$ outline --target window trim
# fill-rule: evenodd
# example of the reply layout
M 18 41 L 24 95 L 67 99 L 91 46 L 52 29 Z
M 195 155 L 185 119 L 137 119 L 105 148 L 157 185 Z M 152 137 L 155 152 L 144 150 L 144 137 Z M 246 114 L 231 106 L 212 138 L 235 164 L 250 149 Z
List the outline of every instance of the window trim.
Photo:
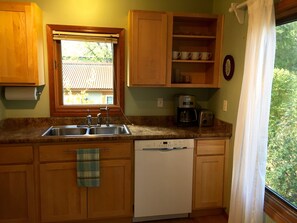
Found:
M 279 222 L 285 222 L 287 223 L 296 222 L 297 217 L 297 213 L 296 209 L 283 199 L 277 195 L 274 191 L 267 187 L 266 186 L 265 191 L 264 210 L 274 221 Z
M 99 112 L 99 105 L 63 105 L 62 92 L 62 83 L 57 74 L 55 70 L 55 48 L 56 43 L 53 39 L 53 30 L 62 31 L 92 33 L 96 33 L 101 34 L 106 33 L 119 35 L 118 42 L 115 47 L 114 61 L 115 65 L 115 79 L 114 88 L 115 92 L 114 97 L 114 105 L 108 105 L 110 108 L 110 115 L 113 116 L 122 114 L 124 110 L 124 98 L 125 76 L 125 41 L 124 28 L 109 28 L 82 26 L 59 25 L 51 24 L 46 24 L 47 36 L 48 58 L 49 95 L 50 103 L 50 116 L 52 117 L 56 116 L 65 117 L 72 116 L 77 117 L 84 116 L 88 114 L 95 115 Z
M 297 213 L 296 209 L 291 206 L 285 201 L 278 196 L 278 195 L 268 188 L 266 186 L 265 190 L 264 211 L 271 219 L 277 222 L 282 222 L 289 223 L 297 221 Z M 282 0 L 275 3 L 275 8 L 276 24 L 279 25 L 283 24 L 297 20 L 297 0 Z

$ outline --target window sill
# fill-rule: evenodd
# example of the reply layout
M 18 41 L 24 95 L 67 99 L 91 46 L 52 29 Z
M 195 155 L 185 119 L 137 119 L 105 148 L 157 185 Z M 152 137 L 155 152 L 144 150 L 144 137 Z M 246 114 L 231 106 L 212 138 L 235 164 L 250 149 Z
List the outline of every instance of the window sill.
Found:
M 274 194 L 270 189 L 266 188 L 265 193 L 265 197 L 264 210 L 268 216 L 276 222 L 286 223 L 290 223 L 297 222 L 297 212 L 295 208 L 289 205 L 284 201 Z

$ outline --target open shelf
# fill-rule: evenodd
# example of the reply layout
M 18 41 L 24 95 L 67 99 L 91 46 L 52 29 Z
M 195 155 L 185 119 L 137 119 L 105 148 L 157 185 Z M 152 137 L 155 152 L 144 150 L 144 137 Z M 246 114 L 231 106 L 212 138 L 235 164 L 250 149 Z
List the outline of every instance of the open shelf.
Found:
M 212 58 L 209 60 L 194 60 L 170 59 L 170 68 L 168 72 L 170 72 L 169 76 L 171 77 L 170 83 L 170 87 L 190 88 L 218 88 L 219 86 L 220 60 L 222 39 L 222 24 L 223 18 L 219 15 L 172 13 L 171 23 L 172 22 L 171 36 L 171 47 L 168 48 L 172 51 L 185 52 L 208 52 L 212 54 Z M 170 53 L 172 56 L 172 52 L 168 52 Z

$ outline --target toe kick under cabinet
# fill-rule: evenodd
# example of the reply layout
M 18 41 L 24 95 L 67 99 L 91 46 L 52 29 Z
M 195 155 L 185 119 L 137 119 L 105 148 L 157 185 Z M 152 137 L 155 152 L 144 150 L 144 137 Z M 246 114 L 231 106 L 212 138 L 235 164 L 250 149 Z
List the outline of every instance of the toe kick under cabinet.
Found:
M 161 12 L 133 10 L 129 12 L 129 68 L 128 85 L 132 87 L 163 87 L 186 88 L 220 88 L 221 51 L 223 32 L 223 16 L 221 15 L 190 13 L 183 13 Z
M 82 144 L 52 144 L 39 146 L 40 172 L 40 214 L 41 222 L 62 222 L 66 221 L 89 222 L 88 220 L 96 220 L 112 218 L 118 219 L 132 217 L 131 184 L 132 179 L 131 170 L 132 142 L 128 141 L 122 142 L 106 142 Z M 76 175 L 76 150 L 83 148 L 100 148 L 100 187 L 81 187 L 77 186 Z

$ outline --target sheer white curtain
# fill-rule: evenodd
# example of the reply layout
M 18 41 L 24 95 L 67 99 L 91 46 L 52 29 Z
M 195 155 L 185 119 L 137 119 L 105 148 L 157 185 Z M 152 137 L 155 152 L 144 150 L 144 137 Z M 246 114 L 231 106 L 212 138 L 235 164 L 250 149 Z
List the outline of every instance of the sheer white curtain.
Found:
M 229 223 L 259 223 L 263 222 L 263 213 L 265 186 L 265 172 L 268 130 L 268 125 L 273 74 L 275 51 L 275 22 L 273 0 L 248 0 L 248 29 L 243 80 L 236 126 L 234 147 L 233 166 L 231 197 L 229 217 Z

